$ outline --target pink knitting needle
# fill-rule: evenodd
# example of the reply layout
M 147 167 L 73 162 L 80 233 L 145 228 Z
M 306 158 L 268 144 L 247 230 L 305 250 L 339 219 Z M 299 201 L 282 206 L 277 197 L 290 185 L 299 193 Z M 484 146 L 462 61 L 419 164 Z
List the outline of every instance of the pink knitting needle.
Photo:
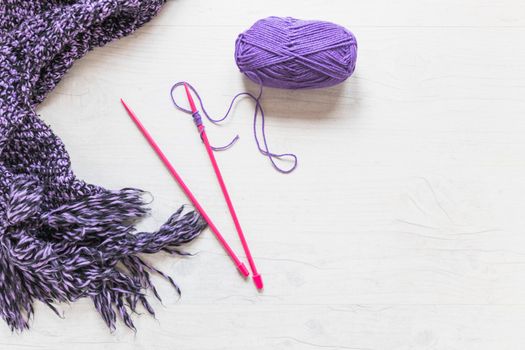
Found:
M 232 202 L 227 189 L 220 170 L 206 134 L 204 126 L 199 118 L 195 118 L 198 129 L 213 167 L 220 186 L 236 228 L 239 238 L 241 242 L 250 266 L 254 283 L 258 289 L 263 289 L 263 284 L 262 277 L 258 272 L 245 237 Z M 194 117 L 196 116 L 198 112 L 191 94 L 186 83 L 184 85 L 189 103 Z
M 243 262 L 241 262 L 232 249 L 225 240 L 198 201 L 167 158 L 158 145 L 143 125 L 135 114 L 122 99 L 120 101 L 133 121 L 159 157 L 175 180 L 179 185 L 198 211 L 206 221 L 212 231 L 227 253 L 234 262 L 240 273 L 245 277 L 249 276 L 249 272 Z

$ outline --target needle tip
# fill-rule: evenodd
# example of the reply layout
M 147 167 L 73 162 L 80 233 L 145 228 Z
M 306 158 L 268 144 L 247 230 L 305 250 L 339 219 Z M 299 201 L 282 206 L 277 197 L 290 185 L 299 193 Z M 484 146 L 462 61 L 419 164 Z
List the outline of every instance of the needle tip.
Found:
M 193 113 L 197 112 L 197 110 L 193 99 L 188 86 L 184 81 L 184 85 L 188 101 L 189 101 L 190 106 Z

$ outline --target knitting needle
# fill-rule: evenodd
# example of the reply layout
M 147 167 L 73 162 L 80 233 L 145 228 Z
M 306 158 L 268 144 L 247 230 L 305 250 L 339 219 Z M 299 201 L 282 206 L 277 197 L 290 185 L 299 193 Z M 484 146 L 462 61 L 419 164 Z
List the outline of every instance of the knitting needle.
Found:
M 204 126 L 202 123 L 193 99 L 186 82 L 184 85 L 189 103 L 197 126 L 216 175 L 218 181 L 235 225 L 237 232 L 250 266 L 254 283 L 258 289 L 263 289 L 263 284 L 262 277 L 258 272 L 245 237 L 232 202 L 220 170 L 206 134 Z
M 241 274 L 245 277 L 249 276 L 249 272 L 243 262 L 241 262 L 219 231 L 193 194 L 167 158 L 153 138 L 149 133 L 135 114 L 125 102 L 121 98 L 120 100 L 128 114 L 159 157 L 175 180 L 179 185 L 198 211 L 206 221 L 218 240 L 235 264 Z

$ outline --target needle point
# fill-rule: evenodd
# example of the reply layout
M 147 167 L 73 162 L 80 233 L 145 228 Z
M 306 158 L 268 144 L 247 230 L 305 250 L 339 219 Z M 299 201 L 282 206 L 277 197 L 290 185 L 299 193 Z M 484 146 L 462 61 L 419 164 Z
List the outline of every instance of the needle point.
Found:
M 189 102 L 192 112 L 193 113 L 197 112 L 197 110 L 193 99 L 188 86 L 185 82 L 184 84 L 185 89 L 187 97 L 187 98 Z

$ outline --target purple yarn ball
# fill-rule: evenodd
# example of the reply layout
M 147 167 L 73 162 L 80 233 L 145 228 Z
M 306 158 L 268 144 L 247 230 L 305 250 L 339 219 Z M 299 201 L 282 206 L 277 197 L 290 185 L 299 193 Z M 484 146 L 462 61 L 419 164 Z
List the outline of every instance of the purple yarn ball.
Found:
M 330 22 L 276 17 L 269 17 L 258 21 L 250 28 L 239 35 L 236 41 L 235 58 L 238 67 L 247 77 L 256 83 L 271 87 L 291 89 L 318 88 L 332 86 L 342 82 L 352 75 L 355 69 L 357 54 L 357 43 L 355 37 L 348 29 Z

